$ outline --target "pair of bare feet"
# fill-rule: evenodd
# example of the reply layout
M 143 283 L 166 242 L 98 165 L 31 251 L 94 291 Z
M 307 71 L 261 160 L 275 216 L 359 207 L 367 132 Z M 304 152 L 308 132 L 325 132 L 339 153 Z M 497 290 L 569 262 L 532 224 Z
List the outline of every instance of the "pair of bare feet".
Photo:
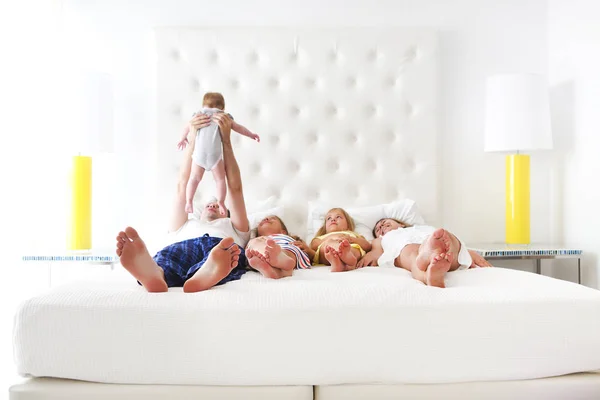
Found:
M 250 266 L 258 271 L 264 276 L 268 278 L 275 279 L 291 276 L 296 265 L 296 259 L 293 253 L 284 251 L 273 239 L 269 238 L 263 243 L 257 243 L 254 248 L 248 247 L 245 253 Z
M 324 256 L 331 266 L 331 272 L 341 272 L 353 270 L 357 268 L 358 257 L 352 252 L 351 246 L 347 238 L 340 241 L 337 251 L 334 247 L 327 245 L 324 251 Z
M 166 292 L 168 288 L 164 275 L 163 269 L 158 266 L 149 253 L 145 244 L 135 229 L 128 227 L 117 235 L 116 254 L 120 257 L 120 261 L 124 268 L 144 286 L 148 292 Z M 183 292 L 196 292 L 206 290 L 214 286 L 231 273 L 238 263 L 241 250 L 234 242 L 233 238 L 228 237 L 223 239 L 212 249 L 206 262 L 194 275 L 185 282 L 183 288 Z
M 224 202 L 218 202 L 219 212 L 224 217 L 227 213 L 227 209 Z M 194 212 L 193 207 L 193 201 L 188 201 L 190 202 L 186 202 L 185 208 L 185 212 L 189 214 L 191 214 Z
M 424 272 L 424 283 L 430 286 L 441 287 L 445 287 L 444 279 L 446 274 L 452 267 L 455 260 L 455 254 L 451 251 L 452 243 L 452 238 L 447 230 L 441 229 L 437 229 L 424 243 L 420 245 L 415 262 L 416 268 Z

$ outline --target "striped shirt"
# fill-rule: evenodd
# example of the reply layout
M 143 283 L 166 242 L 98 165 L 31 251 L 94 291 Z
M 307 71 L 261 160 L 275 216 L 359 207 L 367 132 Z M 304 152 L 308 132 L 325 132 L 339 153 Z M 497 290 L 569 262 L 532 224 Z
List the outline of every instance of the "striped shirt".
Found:
M 283 250 L 287 250 L 292 252 L 296 257 L 296 269 L 307 269 L 311 267 L 310 261 L 308 257 L 300 248 L 293 244 L 295 240 L 291 237 L 287 235 L 281 234 L 274 234 L 269 237 L 274 240 Z

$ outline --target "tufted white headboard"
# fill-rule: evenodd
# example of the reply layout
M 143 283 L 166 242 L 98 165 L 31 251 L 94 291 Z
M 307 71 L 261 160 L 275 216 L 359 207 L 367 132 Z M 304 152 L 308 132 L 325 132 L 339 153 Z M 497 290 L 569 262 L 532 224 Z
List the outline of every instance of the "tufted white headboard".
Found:
M 285 207 L 285 221 L 291 232 L 305 235 L 307 203 L 315 200 L 341 205 L 373 205 L 408 197 L 415 199 L 427 222 L 435 224 L 440 218 L 438 192 L 441 161 L 438 146 L 438 92 L 437 39 L 434 31 L 422 29 L 345 28 L 341 29 L 227 28 L 158 28 L 156 32 L 157 50 L 159 206 L 165 210 L 170 207 L 182 153 L 175 148 L 185 123 L 194 111 L 200 108 L 203 94 L 208 91 L 218 91 L 224 94 L 227 109 L 236 120 L 261 136 L 260 144 L 232 132 L 234 149 L 242 174 L 246 200 L 249 210 L 258 202 L 274 195 Z M 215 193 L 211 174 L 206 174 L 196 196 L 202 202 Z

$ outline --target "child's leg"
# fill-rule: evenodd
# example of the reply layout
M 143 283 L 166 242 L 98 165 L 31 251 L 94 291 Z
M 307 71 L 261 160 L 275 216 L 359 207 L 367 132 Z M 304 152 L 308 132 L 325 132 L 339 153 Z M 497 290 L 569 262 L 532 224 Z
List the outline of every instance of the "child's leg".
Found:
M 213 176 L 215 181 L 217 192 L 217 199 L 221 215 L 226 215 L 227 211 L 225 206 L 226 192 L 226 186 L 225 173 L 224 162 L 222 158 L 215 166 L 212 170 Z
M 186 191 L 186 202 L 185 211 L 188 213 L 193 213 L 193 199 L 197 188 L 203 176 L 205 169 L 196 164 L 192 162 L 191 174 L 187 184 Z

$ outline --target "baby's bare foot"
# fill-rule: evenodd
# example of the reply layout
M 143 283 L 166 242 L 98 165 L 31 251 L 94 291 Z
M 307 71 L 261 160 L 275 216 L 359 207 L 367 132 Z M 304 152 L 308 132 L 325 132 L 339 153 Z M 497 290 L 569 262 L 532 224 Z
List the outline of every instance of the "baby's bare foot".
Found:
M 220 202 L 218 203 L 219 209 L 219 211 L 222 216 L 226 216 L 227 214 L 227 208 L 225 206 L 224 202 Z
M 186 203 L 185 207 L 185 211 L 186 213 L 191 214 L 193 213 L 193 203 Z

